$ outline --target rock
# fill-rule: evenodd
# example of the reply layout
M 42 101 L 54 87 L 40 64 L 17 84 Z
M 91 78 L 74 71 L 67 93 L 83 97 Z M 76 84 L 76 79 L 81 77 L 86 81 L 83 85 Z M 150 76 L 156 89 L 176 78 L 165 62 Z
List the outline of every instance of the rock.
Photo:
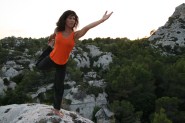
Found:
M 149 38 L 149 41 L 157 47 L 155 48 L 160 48 L 167 52 L 171 53 L 180 52 L 182 47 L 185 47 L 185 3 L 182 4 L 176 7 L 175 11 L 172 15 L 168 20 L 164 26 L 159 27 L 157 31 L 152 34 Z
M 40 104 L 33 103 L 29 104 L 15 104 L 3 106 L 0 107 L 0 123 L 94 123 L 88 119 L 84 118 L 78 114 L 74 112 L 69 111 L 62 109 L 60 110 L 64 113 L 64 117 L 62 118 L 52 112 L 52 106 L 44 105 L 46 104 Z

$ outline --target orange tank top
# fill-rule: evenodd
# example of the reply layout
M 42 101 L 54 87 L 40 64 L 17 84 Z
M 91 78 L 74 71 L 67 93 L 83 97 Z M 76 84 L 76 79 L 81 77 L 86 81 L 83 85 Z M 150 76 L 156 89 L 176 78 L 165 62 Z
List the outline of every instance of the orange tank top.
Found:
M 55 37 L 55 41 L 54 48 L 50 54 L 50 56 L 51 60 L 52 60 L 57 64 L 61 65 L 66 64 L 70 56 L 70 54 L 75 44 L 74 37 L 74 32 L 71 33 L 68 37 L 64 37 L 62 34 L 62 32 L 58 32 Z

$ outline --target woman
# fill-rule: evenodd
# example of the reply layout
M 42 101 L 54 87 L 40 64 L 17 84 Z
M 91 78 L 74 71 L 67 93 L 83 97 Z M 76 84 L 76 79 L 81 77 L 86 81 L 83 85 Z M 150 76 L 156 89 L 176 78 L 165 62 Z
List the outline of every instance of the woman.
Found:
M 71 10 L 68 10 L 64 12 L 56 24 L 57 26 L 55 30 L 55 33 L 50 36 L 48 44 L 52 46 L 52 39 L 54 38 L 55 40 L 54 47 L 50 54 L 41 60 L 37 63 L 37 67 L 42 70 L 45 70 L 55 66 L 56 70 L 54 86 L 54 103 L 53 105 L 54 109 L 54 113 L 62 117 L 64 113 L 60 112 L 61 104 L 62 99 L 64 90 L 64 82 L 66 69 L 66 65 L 68 61 L 70 54 L 72 50 L 75 45 L 75 42 L 80 38 L 85 35 L 88 30 L 102 23 L 106 20 L 111 16 L 113 12 L 107 14 L 107 10 L 101 19 L 90 24 L 84 27 L 80 30 L 76 31 L 73 31 L 77 28 L 78 24 L 78 17 L 75 12 Z

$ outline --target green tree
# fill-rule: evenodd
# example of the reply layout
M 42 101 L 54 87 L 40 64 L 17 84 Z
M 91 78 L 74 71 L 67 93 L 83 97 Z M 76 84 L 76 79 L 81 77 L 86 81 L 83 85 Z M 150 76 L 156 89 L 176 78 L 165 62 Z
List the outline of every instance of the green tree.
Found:
M 162 97 L 156 100 L 156 112 L 159 112 L 162 107 L 166 112 L 166 114 L 171 120 L 172 118 L 172 121 L 176 123 L 176 119 L 177 115 L 178 114 L 180 113 L 178 109 L 179 109 L 179 106 L 181 102 L 177 97 Z
M 166 79 L 164 86 L 165 90 L 165 94 L 172 97 L 185 98 L 185 60 L 184 58 L 180 58 L 182 59 L 179 59 L 174 63 L 170 65 L 166 69 L 165 75 Z
M 120 101 L 115 101 L 111 104 L 111 108 L 115 115 L 114 114 L 116 121 L 116 123 L 134 123 L 136 121 L 136 117 L 134 112 L 134 108 L 132 104 L 128 101 L 124 100 Z
M 77 65 L 76 61 L 72 60 L 74 59 L 69 59 L 68 63 L 67 72 L 69 81 L 70 80 L 76 81 L 77 82 L 81 82 L 82 80 L 82 73 L 80 69 L 80 68 L 77 67 Z
M 156 113 L 155 112 L 154 117 L 152 121 L 152 123 L 172 123 L 172 121 L 168 119 L 165 113 L 165 111 L 162 107 L 159 112 L 160 113 Z
M 6 92 L 6 96 L 3 97 L 1 101 L 2 106 L 3 105 L 14 104 L 20 104 L 25 103 L 32 102 L 32 100 L 30 96 L 29 96 L 25 93 L 18 90 L 10 90 Z

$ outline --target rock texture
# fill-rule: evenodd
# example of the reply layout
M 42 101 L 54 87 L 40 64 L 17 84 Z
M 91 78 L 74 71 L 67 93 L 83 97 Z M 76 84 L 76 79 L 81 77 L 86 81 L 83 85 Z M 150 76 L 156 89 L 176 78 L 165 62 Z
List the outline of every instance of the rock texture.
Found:
M 149 37 L 149 42 L 150 40 L 152 44 L 158 48 L 161 48 L 165 50 L 166 51 L 171 52 L 169 53 L 181 52 L 181 49 L 185 47 L 185 3 L 183 3 L 175 8 L 175 11 L 172 15 L 168 20 L 164 26 L 162 26 L 155 32 Z
M 93 122 L 87 119 L 82 117 L 76 113 L 75 112 L 67 111 L 62 109 L 60 110 L 64 113 L 64 117 L 62 118 L 57 115 L 54 114 L 51 109 L 52 109 L 52 106 L 50 106 L 42 104 L 36 104 L 32 103 L 30 104 L 19 104 L 21 105 L 15 104 L 9 105 L 0 107 L 0 123 L 93 123 Z

